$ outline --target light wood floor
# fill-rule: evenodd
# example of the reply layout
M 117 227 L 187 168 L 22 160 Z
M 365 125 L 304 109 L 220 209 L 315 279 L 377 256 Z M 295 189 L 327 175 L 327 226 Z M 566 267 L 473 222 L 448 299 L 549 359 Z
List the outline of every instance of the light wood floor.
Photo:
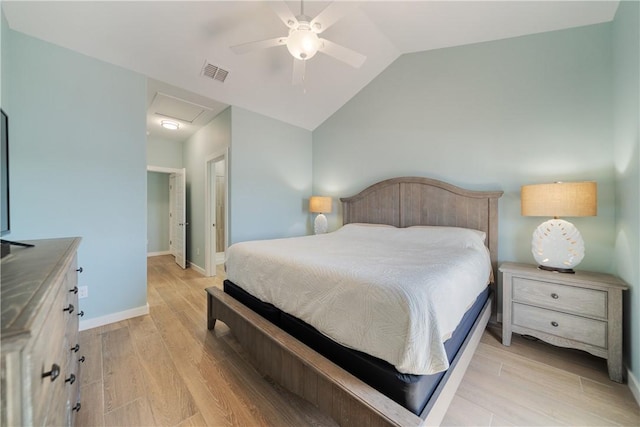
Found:
M 78 426 L 205 426 L 253 426 L 270 425 L 274 426 L 335 425 L 332 421 L 318 412 L 314 407 L 258 375 L 225 325 L 218 321 L 214 333 L 206 330 L 206 287 L 221 286 L 223 271 L 215 278 L 205 278 L 191 270 L 181 270 L 168 255 L 148 260 L 148 297 L 150 315 L 136 318 L 81 332 L 81 348 L 87 360 L 81 373 L 82 408 L 77 419 Z M 511 347 L 501 346 L 498 332 L 487 330 L 444 420 L 445 425 L 475 426 L 480 425 L 623 425 L 640 426 L 640 410 L 626 385 L 609 382 L 604 361 L 581 352 L 559 348 L 515 336 Z

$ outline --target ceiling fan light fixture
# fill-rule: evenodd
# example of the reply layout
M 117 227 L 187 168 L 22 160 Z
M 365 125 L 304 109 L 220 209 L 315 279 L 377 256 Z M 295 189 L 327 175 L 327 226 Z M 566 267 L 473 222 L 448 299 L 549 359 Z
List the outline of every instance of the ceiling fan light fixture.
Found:
M 173 121 L 167 120 L 162 120 L 161 122 L 161 126 L 166 129 L 173 130 L 178 130 L 179 128 L 179 123 Z
M 291 55 L 300 60 L 308 60 L 314 56 L 322 46 L 317 34 L 310 29 L 308 25 L 299 25 L 297 29 L 292 29 L 289 34 L 286 45 Z

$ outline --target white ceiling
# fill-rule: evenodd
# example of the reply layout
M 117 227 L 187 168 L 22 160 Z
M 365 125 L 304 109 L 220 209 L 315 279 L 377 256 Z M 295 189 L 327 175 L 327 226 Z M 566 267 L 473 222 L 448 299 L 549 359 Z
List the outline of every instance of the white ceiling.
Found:
M 287 29 L 267 2 L 239 1 L 141 1 L 135 2 L 105 1 L 101 2 L 87 1 L 59 2 L 1 1 L 5 16 L 12 29 L 149 76 L 149 107 L 158 92 L 209 108 L 208 114 L 216 114 L 229 105 L 235 105 L 312 131 L 336 111 L 402 54 L 487 41 L 611 21 L 619 1 L 476 1 L 359 1 L 353 11 L 322 33 L 323 37 L 366 55 L 367 59 L 359 70 L 320 53 L 307 62 L 304 87 L 291 85 L 293 59 L 283 46 L 241 55 L 232 52 L 228 46 L 287 35 Z M 205 60 L 230 72 L 224 83 L 201 76 Z M 325 1 L 305 1 L 305 14 L 314 17 L 330 3 Z M 288 1 L 288 6 L 297 16 L 301 3 Z M 190 124 L 183 127 L 186 133 L 193 132 L 197 125 Z M 150 127 L 159 118 L 150 113 Z

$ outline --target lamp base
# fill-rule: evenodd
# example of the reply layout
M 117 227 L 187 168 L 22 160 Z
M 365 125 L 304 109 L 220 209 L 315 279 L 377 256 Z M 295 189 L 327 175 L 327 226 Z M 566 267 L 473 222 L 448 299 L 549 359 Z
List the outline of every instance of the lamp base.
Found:
M 538 269 L 546 271 L 547 271 L 570 274 L 575 274 L 574 270 L 570 268 L 561 268 L 538 265 Z
M 327 219 L 324 214 L 320 213 L 316 218 L 314 222 L 314 233 L 317 234 L 322 234 L 327 233 L 328 225 Z
M 570 273 L 574 267 L 580 263 L 584 256 L 584 242 L 579 232 L 575 226 L 569 222 L 561 219 L 551 219 L 543 223 L 534 231 L 532 241 L 531 250 L 535 260 L 541 269 L 552 271 L 565 272 Z

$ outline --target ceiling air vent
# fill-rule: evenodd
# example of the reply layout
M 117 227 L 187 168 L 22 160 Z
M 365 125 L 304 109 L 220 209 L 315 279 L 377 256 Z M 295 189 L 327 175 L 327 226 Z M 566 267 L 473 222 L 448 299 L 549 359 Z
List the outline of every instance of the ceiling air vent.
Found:
M 206 77 L 223 82 L 224 82 L 227 77 L 229 73 L 228 71 L 218 67 L 205 61 L 201 74 Z

